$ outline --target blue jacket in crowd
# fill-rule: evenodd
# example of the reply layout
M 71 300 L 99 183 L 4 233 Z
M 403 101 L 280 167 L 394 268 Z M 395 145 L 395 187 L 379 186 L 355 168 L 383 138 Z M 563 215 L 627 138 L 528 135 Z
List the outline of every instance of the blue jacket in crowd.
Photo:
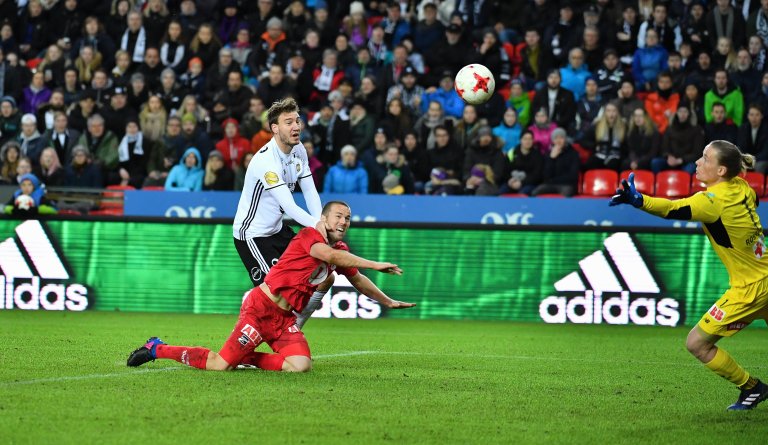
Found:
M 592 74 L 583 63 L 579 69 L 574 69 L 569 63 L 566 67 L 560 68 L 561 80 L 561 87 L 568 89 L 573 93 L 575 101 L 578 101 L 585 93 L 585 82 Z
M 634 55 L 632 65 L 632 74 L 634 78 L 637 90 L 645 90 L 645 83 L 647 82 L 654 86 L 657 75 L 668 68 L 667 60 L 668 58 L 668 52 L 661 46 L 657 45 L 653 47 L 639 48 Z
M 369 180 L 368 175 L 361 162 L 358 161 L 354 168 L 347 168 L 340 160 L 336 164 L 329 169 L 324 179 L 324 193 L 343 193 L 364 194 L 368 194 L 368 184 Z
M 171 169 L 165 183 L 165 190 L 182 191 L 201 191 L 204 175 L 204 171 L 201 166 L 202 160 L 200 152 L 196 148 L 192 147 L 185 151 L 178 164 Z M 190 168 L 185 165 L 185 159 L 191 153 L 197 157 L 197 162 L 195 166 Z
M 504 144 L 501 150 L 506 154 L 511 150 L 515 148 L 519 143 L 522 131 L 520 124 L 516 123 L 514 126 L 510 127 L 503 122 L 492 129 L 492 134 L 503 140 Z
M 426 114 L 430 101 L 435 101 L 441 104 L 445 115 L 461 119 L 463 115 L 464 106 L 464 102 L 459 96 L 457 92 L 453 89 L 447 91 L 441 88 L 437 88 L 437 90 L 431 93 L 424 93 L 421 105 L 422 114 Z

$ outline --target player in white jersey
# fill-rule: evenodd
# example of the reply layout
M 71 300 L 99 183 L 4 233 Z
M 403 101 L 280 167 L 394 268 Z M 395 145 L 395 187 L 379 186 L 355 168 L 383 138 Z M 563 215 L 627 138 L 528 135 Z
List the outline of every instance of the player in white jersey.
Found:
M 274 137 L 254 155 L 246 172 L 244 184 L 233 226 L 234 243 L 255 287 L 261 284 L 270 268 L 274 266 L 295 234 L 289 226 L 282 224 L 283 213 L 301 225 L 307 227 L 323 226 L 320 222 L 322 205 L 309 168 L 306 150 L 299 140 L 302 127 L 298 105 L 294 99 L 288 98 L 274 103 L 268 111 L 268 122 Z M 320 304 L 323 296 L 333 284 L 333 274 L 318 287 L 304 311 L 296 317 L 300 328 Z M 309 212 L 298 206 L 291 195 L 298 184 L 302 190 Z

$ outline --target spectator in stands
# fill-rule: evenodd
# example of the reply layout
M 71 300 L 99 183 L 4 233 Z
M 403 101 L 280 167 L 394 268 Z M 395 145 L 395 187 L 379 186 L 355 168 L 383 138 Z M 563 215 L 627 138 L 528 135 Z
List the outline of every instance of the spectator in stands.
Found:
M 45 197 L 46 188 L 35 175 L 30 173 L 20 177 L 20 188 L 14 192 L 14 195 L 5 207 L 5 213 L 24 218 L 33 218 L 40 214 L 55 214 L 57 212 L 52 202 Z M 18 198 L 22 195 L 26 195 L 32 198 L 32 203 L 28 205 L 23 204 Z
M 261 81 L 257 89 L 257 96 L 261 98 L 265 104 L 271 104 L 282 99 L 282 98 L 294 95 L 294 87 L 290 81 L 286 78 L 283 66 L 274 63 L 269 69 L 267 78 Z
M 685 107 L 679 107 L 672 120 L 667 131 L 663 134 L 660 156 L 651 160 L 651 168 L 654 173 L 669 169 L 684 170 L 691 174 L 695 172 L 695 161 L 701 154 L 701 148 L 704 144 L 704 132 L 702 128 L 690 123 L 690 110 Z
M 197 150 L 200 155 L 198 158 L 198 167 L 203 156 L 207 156 L 209 152 L 215 148 L 207 133 L 197 125 L 197 121 L 191 113 L 186 113 L 181 117 L 182 125 L 182 135 L 184 139 L 184 147 L 188 148 L 193 147 Z M 183 159 L 180 155 L 179 159 L 183 162 Z
M 69 114 L 69 126 L 82 134 L 86 130 L 87 124 L 87 119 L 94 114 L 96 107 L 95 99 L 96 95 L 93 90 L 83 90 L 79 95 L 78 102 L 71 110 Z
M 598 92 L 604 99 L 609 100 L 616 98 L 620 87 L 627 75 L 620 65 L 617 53 L 614 49 L 607 49 L 603 55 L 603 65 L 597 71 Z
M 638 32 L 637 43 L 637 48 L 644 48 L 648 45 L 647 37 L 648 31 L 654 30 L 657 36 L 657 40 L 663 48 L 675 49 L 679 48 L 682 41 L 682 34 L 680 28 L 672 20 L 668 18 L 668 11 L 666 3 L 659 2 L 654 4 L 653 9 L 652 16 L 641 24 Z
M 560 68 L 561 82 L 561 87 L 571 91 L 575 101 L 578 101 L 585 92 L 585 82 L 587 78 L 591 77 L 591 74 L 584 63 L 584 51 L 577 47 L 570 50 L 568 56 L 568 63 L 565 67 Z
M 541 108 L 534 114 L 534 123 L 527 129 L 532 132 L 534 139 L 534 145 L 542 154 L 546 154 L 551 146 L 552 134 L 557 127 L 557 125 L 549 120 L 547 110 L 546 108 Z
M 618 94 L 618 98 L 613 101 L 618 107 L 621 116 L 625 119 L 631 118 L 633 111 L 638 108 L 643 108 L 644 104 L 635 95 L 634 85 L 631 80 L 627 79 L 622 81 Z
M 730 0 L 716 0 L 716 5 L 708 14 L 706 20 L 708 34 L 711 48 L 717 47 L 718 38 L 727 37 L 737 45 L 740 46 L 745 43 L 745 36 L 746 24 L 743 15 L 735 10 L 730 4 Z
M 687 44 L 691 45 L 693 52 L 697 53 L 709 47 L 709 43 L 708 32 L 706 26 L 706 17 L 704 13 L 704 6 L 698 2 L 692 2 L 688 7 L 688 15 L 681 18 L 680 22 L 681 34 L 684 42 L 680 45 Z
M 50 20 L 48 14 L 43 9 L 40 0 L 31 0 L 26 3 L 26 9 L 24 3 L 19 3 L 20 8 L 18 22 L 18 31 L 17 36 L 19 47 L 19 56 L 25 60 L 35 58 L 47 45 L 51 41 L 50 28 Z
M 434 84 L 441 80 L 446 75 L 452 78 L 462 67 L 466 65 L 472 52 L 471 46 L 464 40 L 461 37 L 463 29 L 460 25 L 453 23 L 446 28 L 443 38 L 434 45 L 429 52 L 424 54 L 427 65 L 431 68 L 430 73 L 434 73 L 441 77 L 428 76 L 427 84 Z
M 567 141 L 567 135 L 564 129 L 558 127 L 552 134 L 552 145 L 545 155 L 544 166 L 542 172 L 542 182 L 531 193 L 532 197 L 544 194 L 556 193 L 568 197 L 572 196 L 577 193 L 579 169 L 579 157 L 577 153 Z
M 741 125 L 744 115 L 744 97 L 738 86 L 732 84 L 729 79 L 727 71 L 723 69 L 719 69 L 715 71 L 714 86 L 704 95 L 704 110 L 706 122 L 709 123 L 713 121 L 713 117 L 711 113 L 712 107 L 715 103 L 721 103 L 725 106 L 726 114 L 726 118 L 730 120 L 737 126 Z
M 118 86 L 112 90 L 108 105 L 102 107 L 99 113 L 104 119 L 106 123 L 106 128 L 113 133 L 119 139 L 124 135 L 126 124 L 130 121 L 136 121 L 139 117 L 135 109 L 128 105 L 127 94 L 127 88 Z M 156 140 L 160 136 L 156 134 L 157 130 L 151 126 L 152 122 L 148 120 L 142 122 L 142 128 L 147 136 L 152 140 Z M 152 96 L 147 103 L 159 104 L 159 98 Z M 164 128 L 164 120 L 158 130 L 161 132 Z
M 640 21 L 638 18 L 636 6 L 629 3 L 625 3 L 624 8 L 621 14 L 621 20 L 618 27 L 618 32 L 616 32 L 616 51 L 621 63 L 627 66 L 632 64 L 632 58 L 637 50 L 638 34 L 640 34 Z
M 64 70 L 65 66 L 69 61 L 64 57 L 62 49 L 58 45 L 54 44 L 49 46 L 45 52 L 45 55 L 43 59 L 37 67 L 37 71 L 43 72 L 46 86 L 52 89 L 62 87 L 64 82 Z
M 541 38 L 539 29 L 532 27 L 525 29 L 524 42 L 519 44 L 515 48 L 515 54 L 519 64 L 520 76 L 525 85 L 525 90 L 531 90 L 543 88 L 546 80 L 547 73 L 553 68 L 555 63 L 551 56 L 551 52 L 547 51 L 541 43 Z
M 393 139 L 399 144 L 403 141 L 406 133 L 414 129 L 413 115 L 407 107 L 405 107 L 402 100 L 397 98 L 393 98 L 388 103 L 384 117 L 380 120 L 381 126 L 387 128 Z
M 691 123 L 695 125 L 705 122 L 704 111 L 704 96 L 701 94 L 697 85 L 689 79 L 687 78 L 684 89 L 684 94 L 678 106 L 686 106 L 691 112 Z
M 193 115 L 197 127 L 206 128 L 210 120 L 209 111 L 205 109 L 193 95 L 188 95 L 183 98 L 180 109 L 177 111 L 176 115 L 182 117 L 187 114 Z
M 242 191 L 244 185 L 245 179 L 245 174 L 252 159 L 254 155 L 254 152 L 249 152 L 244 155 L 235 171 L 235 175 L 234 188 L 235 191 Z M 315 177 L 314 172 L 313 174 L 313 180 Z
M 740 89 L 745 100 L 754 96 L 760 88 L 761 78 L 761 73 L 754 69 L 752 63 L 752 59 L 747 49 L 743 48 L 737 52 L 735 68 L 731 74 L 731 78 L 735 84 Z
M 69 56 L 72 60 L 78 57 L 84 47 L 89 47 L 95 49 L 94 54 L 97 53 L 101 55 L 102 63 L 106 66 L 111 66 L 114 62 L 114 58 L 117 48 L 114 41 L 105 31 L 98 17 L 94 16 L 87 16 L 84 22 L 83 35 L 78 40 L 74 41 L 69 49 Z
M 266 109 L 263 101 L 260 96 L 256 95 L 251 97 L 249 104 L 249 110 L 243 117 L 243 119 L 240 123 L 240 134 L 250 141 L 253 136 L 260 131 L 262 127 L 261 120 L 262 115 Z
M 64 76 L 64 85 L 62 89 L 64 96 L 65 106 L 70 107 L 78 101 L 80 95 L 84 88 L 82 84 L 78 81 L 78 72 L 76 68 L 70 65 L 65 69 Z
M 130 83 L 130 76 L 135 72 L 135 66 L 132 61 L 130 54 L 122 50 L 118 50 L 115 56 L 116 63 L 111 72 L 112 77 L 111 78 L 113 85 L 125 87 Z
M 81 46 L 78 57 L 74 60 L 74 66 L 78 71 L 78 81 L 84 85 L 91 86 L 96 72 L 102 66 L 102 55 L 94 50 L 94 47 L 88 46 Z
M 762 6 L 750 14 L 746 22 L 746 35 L 751 37 L 756 36 L 761 39 L 765 39 L 766 44 L 768 44 L 768 3 L 760 2 Z
M 651 165 L 651 160 L 656 157 L 661 143 L 661 138 L 652 121 L 643 108 L 635 109 L 629 122 L 627 134 L 625 138 L 626 155 L 622 157 L 622 170 L 650 169 Z
M 585 164 L 585 170 L 594 169 L 606 169 L 619 170 L 622 160 L 622 153 L 625 152 L 626 127 L 625 122 L 619 114 L 618 109 L 615 104 L 610 103 L 605 106 L 604 112 L 586 132 L 584 137 L 581 141 L 582 146 L 592 151 L 592 153 Z
M 223 191 L 232 191 L 234 188 L 234 172 L 227 164 L 221 152 L 217 150 L 212 150 L 209 155 L 206 163 L 204 176 L 202 190 Z
M 311 109 L 317 109 L 324 102 L 329 99 L 329 93 L 338 88 L 340 82 L 344 76 L 344 71 L 338 66 L 336 50 L 330 49 L 326 49 L 323 53 L 321 64 L 313 70 L 312 75 L 313 88 L 310 94 L 308 106 Z
M 517 116 L 518 123 L 524 128 L 528 126 L 531 116 L 531 103 L 527 92 L 524 91 L 522 81 L 518 79 L 512 79 L 510 85 L 510 93 L 508 106 L 515 109 Z
M 165 189 L 175 191 L 201 191 L 204 177 L 204 171 L 201 167 L 201 153 L 195 147 L 190 147 L 184 153 L 179 163 L 172 168 L 166 180 Z
M 101 169 L 96 165 L 92 161 L 90 153 L 84 146 L 79 145 L 72 148 L 72 160 L 67 166 L 65 170 L 65 186 L 74 187 L 100 188 L 104 185 L 102 180 Z
M 331 95 L 331 104 L 324 104 L 309 123 L 310 128 L 316 148 L 318 158 L 326 165 L 333 165 L 340 159 L 340 149 L 350 141 L 350 126 L 348 118 L 345 113 L 337 112 L 332 104 L 334 100 L 338 102 L 341 98 L 341 93 L 334 91 Z
M 45 186 L 50 187 L 60 186 L 64 184 L 65 176 L 58 156 L 55 149 L 51 147 L 47 147 L 42 152 L 40 158 L 40 164 L 37 168 L 33 168 L 34 173 Z
M 756 156 L 763 151 L 768 151 L 768 125 L 763 121 L 764 116 L 762 108 L 757 104 L 753 103 L 748 106 L 747 120 L 739 127 L 737 139 L 737 144 L 742 152 L 751 154 Z
M 714 69 L 711 64 L 711 57 L 708 52 L 703 51 L 697 55 L 697 62 L 692 71 L 688 74 L 687 79 L 695 83 L 701 91 L 704 91 L 711 87 L 711 86 L 714 81 Z
M 202 60 L 198 57 L 192 57 L 188 63 L 188 70 L 180 76 L 180 82 L 181 86 L 198 100 L 202 99 L 205 93 L 206 78 L 203 72 L 203 67 Z
M 668 66 L 667 71 L 669 73 L 672 80 L 672 87 L 674 91 L 682 93 L 684 86 L 687 74 L 682 65 L 682 58 L 679 52 L 673 51 L 668 53 L 667 66 Z
M 451 129 L 443 125 L 437 125 L 434 129 L 434 148 L 427 151 L 428 165 L 431 171 L 435 168 L 440 168 L 444 170 L 449 178 L 460 179 L 462 172 L 462 163 L 464 154 L 451 139 Z
M 602 64 L 604 46 L 599 38 L 600 32 L 596 25 L 588 25 L 583 28 L 581 48 L 584 54 L 584 63 L 588 70 L 594 74 Z M 585 10 L 585 19 L 590 16 L 599 18 L 599 13 L 596 5 L 587 9 L 587 11 L 591 11 L 588 15 Z M 611 26 L 606 24 L 606 29 Z
M 53 127 L 45 132 L 42 136 L 46 146 L 54 148 L 59 159 L 67 163 L 71 160 L 72 149 L 75 145 L 81 134 L 76 130 L 69 128 L 68 123 L 68 118 L 66 113 L 60 111 L 55 113 Z
M 491 128 L 486 125 L 479 128 L 473 137 L 469 145 L 464 158 L 462 180 L 466 182 L 471 175 L 472 168 L 477 164 L 484 164 L 491 167 L 493 174 L 493 184 L 498 184 L 505 179 L 508 172 L 508 160 L 501 151 L 502 142 L 492 134 Z
M 463 191 L 463 186 L 459 180 L 450 176 L 442 167 L 436 167 L 431 170 L 430 175 L 430 181 L 427 182 L 425 186 L 425 193 L 429 195 L 443 196 L 452 195 L 461 195 Z
M 175 73 L 181 75 L 184 71 L 184 64 L 188 57 L 188 52 L 181 22 L 177 19 L 171 19 L 168 24 L 160 46 L 160 62 L 166 68 L 172 69 Z
M 472 142 L 480 128 L 488 126 L 487 120 L 479 117 L 475 105 L 467 104 L 464 108 L 462 118 L 455 123 L 453 133 L 452 139 L 462 151 L 466 150 Z
M 196 4 L 194 0 L 182 0 L 180 6 L 180 13 L 178 17 L 184 31 L 185 40 L 189 41 L 196 35 L 203 24 L 203 18 L 198 13 Z
M 365 102 L 373 117 L 377 119 L 384 114 L 384 107 L 385 101 L 384 92 L 378 86 L 376 78 L 372 75 L 366 75 L 361 81 L 360 87 L 355 96 L 357 98 Z
M 12 24 L 10 21 L 6 19 L 0 25 L 0 51 L 10 53 L 18 53 L 18 47 Z M 9 4 L 12 8 L 16 5 Z
M 574 14 L 572 5 L 568 2 L 562 2 L 559 8 L 559 20 L 555 21 L 549 20 L 550 24 L 544 34 L 544 42 L 547 42 L 552 57 L 556 65 L 561 66 L 566 63 L 569 50 L 577 45 L 578 40 L 576 24 L 573 19 Z
M 195 35 L 192 39 L 189 45 L 189 51 L 190 58 L 199 58 L 203 67 L 213 67 L 217 60 L 218 54 L 222 46 L 221 43 L 214 34 L 212 27 L 209 23 L 202 23 L 199 27 Z
M 573 94 L 570 90 L 566 89 L 561 86 L 561 76 L 558 70 L 552 69 L 547 76 L 547 87 L 536 92 L 532 104 L 532 109 L 537 111 L 545 108 L 547 114 L 548 120 L 565 128 L 574 125 L 576 112 L 576 106 Z M 545 143 L 549 146 L 549 140 Z
M 160 88 L 154 93 L 161 99 L 163 108 L 171 115 L 177 114 L 182 102 L 183 98 L 187 95 L 187 91 L 180 86 L 176 81 L 176 73 L 171 69 L 167 68 L 163 70 L 160 79 Z
M 511 65 L 508 54 L 502 46 L 496 31 L 492 28 L 487 28 L 483 31 L 481 43 L 476 47 L 472 60 L 485 66 L 494 74 L 496 81 L 499 85 L 506 85 L 511 79 Z
M 424 191 L 424 184 L 429 180 L 430 168 L 426 150 L 418 141 L 416 131 L 412 130 L 405 134 L 401 150 L 405 160 L 408 164 L 414 179 L 414 190 L 417 194 Z
M 412 114 L 418 114 L 421 108 L 422 98 L 426 90 L 417 83 L 418 74 L 412 66 L 409 65 L 402 68 L 402 72 L 398 83 L 389 88 L 385 102 L 390 103 L 392 99 L 396 98 L 401 100 Z
M 413 35 L 415 48 L 420 53 L 425 54 L 429 52 L 433 46 L 440 40 L 444 33 L 445 27 L 437 18 L 437 7 L 433 2 L 424 3 L 423 10 L 423 18 L 417 22 L 413 28 Z M 362 2 L 358 2 L 362 6 Z
M 27 113 L 22 116 L 21 121 L 21 131 L 17 137 L 17 141 L 19 142 L 22 156 L 30 158 L 34 167 L 39 164 L 39 159 L 43 149 L 45 148 L 45 141 L 41 136 L 37 128 L 37 122 L 36 118 L 33 114 Z
M 489 165 L 483 164 L 475 164 L 470 171 L 470 175 L 465 182 L 464 189 L 464 195 L 489 196 L 495 196 L 499 194 L 499 188 L 495 182 L 494 174 L 492 169 Z
M 28 157 L 22 156 L 18 162 L 16 171 L 16 175 L 13 179 L 13 185 L 18 185 L 20 182 L 22 176 L 26 174 L 32 173 L 32 162 Z
M 711 56 L 712 64 L 715 69 L 724 69 L 729 72 L 731 72 L 735 69 L 736 59 L 736 53 L 730 40 L 726 37 L 721 37 L 717 40 L 717 44 Z
M 202 102 L 206 107 L 211 108 L 216 97 L 226 91 L 226 86 L 228 82 L 230 73 L 235 71 L 240 72 L 240 66 L 233 59 L 231 48 L 222 48 L 219 50 L 218 61 L 214 65 L 207 69 L 206 74 L 206 81 L 204 99 Z
M 646 43 L 635 52 L 632 64 L 632 74 L 635 82 L 635 86 L 638 91 L 652 91 L 652 82 L 659 74 L 667 69 L 668 54 L 666 49 L 659 44 L 659 37 L 656 30 L 650 28 L 646 34 Z
M 656 91 L 651 93 L 646 96 L 644 107 L 649 116 L 656 126 L 661 134 L 665 132 L 672 116 L 673 116 L 678 107 L 680 100 L 679 94 L 673 90 L 671 77 L 668 72 L 663 72 L 658 75 Z
M 130 84 L 128 88 L 128 105 L 135 110 L 140 110 L 148 100 L 149 96 L 149 91 L 147 88 L 145 79 L 143 74 L 137 72 L 131 75 Z
M 182 123 L 181 122 L 181 118 L 177 116 L 171 116 L 167 121 L 165 133 L 161 138 L 159 142 L 164 148 L 164 152 L 168 154 L 172 159 L 172 164 L 175 164 L 186 148 L 186 141 L 181 132 Z M 149 168 L 151 177 L 151 172 L 155 169 Z M 162 163 L 156 162 L 156 165 L 160 165 Z M 156 160 L 159 158 L 151 158 Z
M 518 121 L 516 108 L 508 107 L 504 113 L 502 122 L 492 130 L 493 135 L 503 141 L 502 152 L 506 155 L 515 147 L 519 144 L 520 136 L 522 132 L 522 127 Z
M 213 120 L 213 124 L 223 122 L 227 117 L 231 117 L 240 120 L 248 110 L 253 93 L 251 89 L 243 84 L 243 74 L 239 71 L 232 71 L 228 74 L 227 81 L 227 87 L 222 91 L 216 94 L 212 110 Z
M 533 134 L 527 130 L 522 133 L 519 144 L 512 151 L 508 152 L 507 156 L 510 161 L 510 174 L 506 182 L 501 184 L 500 193 L 521 193 L 530 195 L 534 188 L 539 185 L 542 179 L 542 173 L 544 162 L 544 157 L 534 146 Z
M 54 115 L 59 112 L 66 112 L 66 107 L 64 101 L 64 97 L 63 92 L 59 89 L 55 89 L 52 93 L 49 101 L 40 105 L 35 113 L 38 123 L 38 130 L 44 132 L 52 128 L 54 123 Z
M 430 102 L 435 101 L 440 103 L 444 112 L 447 116 L 456 118 L 458 119 L 462 117 L 465 103 L 458 95 L 454 88 L 454 73 L 446 70 L 442 72 L 439 83 L 439 87 L 430 87 L 426 89 L 421 102 L 422 112 L 425 112 Z
M 596 81 L 593 77 L 589 77 L 585 82 L 585 93 L 577 103 L 577 125 L 576 130 L 573 135 L 573 139 L 582 139 L 592 126 L 595 120 L 601 112 L 603 100 L 598 91 L 598 86 Z
M 362 149 L 371 146 L 373 142 L 373 137 L 376 126 L 376 122 L 368 113 L 366 105 L 362 100 L 356 99 L 352 104 L 349 114 L 350 134 L 349 143 L 354 147 Z M 410 124 L 404 131 L 413 127 Z M 408 124 L 412 123 L 408 119 Z M 397 130 L 393 133 L 397 134 Z
M 725 140 L 735 144 L 737 142 L 738 132 L 738 127 L 731 122 L 726 120 L 726 112 L 725 107 L 721 102 L 717 102 L 712 105 L 711 114 L 712 120 L 704 125 L 705 137 L 705 144 L 715 140 Z
M 277 17 L 273 17 L 268 20 L 267 24 L 266 31 L 259 36 L 259 41 L 257 42 L 246 63 L 253 76 L 260 78 L 267 76 L 270 68 L 273 64 L 283 65 L 287 62 L 290 52 L 290 43 L 287 39 L 282 20 Z
M 253 135 L 250 141 L 251 145 L 251 151 L 255 152 L 261 150 L 269 141 L 273 136 L 273 135 L 269 129 L 268 120 L 268 115 L 265 110 L 261 115 L 260 129 L 257 133 Z
M 16 137 L 20 130 L 21 126 L 21 114 L 16 107 L 16 102 L 14 98 L 10 96 L 5 96 L 0 99 L 0 143 L 3 143 Z
M 10 140 L 2 145 L 0 149 L 0 184 L 6 185 L 15 183 L 16 172 L 17 170 L 20 158 L 20 146 L 17 141 Z
M 756 35 L 752 35 L 749 39 L 749 43 L 747 48 L 751 57 L 753 66 L 758 72 L 763 72 L 765 68 L 768 57 L 762 38 Z M 768 39 L 768 32 L 766 32 L 766 36 Z
M 368 170 L 371 185 L 369 188 L 370 193 L 403 194 L 414 194 L 414 180 L 410 168 L 396 145 L 392 144 L 387 144 L 382 154 L 376 158 L 376 162 L 373 168 Z
M 369 179 L 368 174 L 362 164 L 357 159 L 357 151 L 353 145 L 345 145 L 341 151 L 341 159 L 334 165 L 329 168 L 324 180 L 324 193 L 339 193 L 368 194 Z
M 49 101 L 52 91 L 45 85 L 44 72 L 38 71 L 33 73 L 31 81 L 28 87 L 24 88 L 23 95 L 23 100 L 21 106 L 21 111 L 24 113 L 35 113 L 39 106 Z
M 372 63 L 369 49 L 365 45 L 357 49 L 355 63 L 345 67 L 345 77 L 352 81 L 354 89 L 358 90 L 363 79 L 364 78 L 369 75 L 378 76 L 379 67 L 373 63 Z
M 221 155 L 225 166 L 233 170 L 241 163 L 242 158 L 247 152 L 251 151 L 251 145 L 250 141 L 241 136 L 239 133 L 238 121 L 233 118 L 228 118 L 223 123 L 224 138 L 216 143 L 215 148 Z
M 83 133 L 77 143 L 87 148 L 89 152 L 95 154 L 95 158 L 105 172 L 113 171 L 117 171 L 119 162 L 119 156 L 118 151 L 119 139 L 110 131 L 105 128 L 105 122 L 103 118 L 100 114 L 93 114 L 88 118 L 87 131 Z
M 161 64 L 159 49 L 154 46 L 148 46 L 145 51 L 144 56 L 144 61 L 136 68 L 136 72 L 143 74 L 145 79 L 147 88 L 150 92 L 158 90 L 160 86 L 160 79 L 162 71 L 166 68 Z
M 133 10 L 128 13 L 127 20 L 127 27 L 121 38 L 119 48 L 130 53 L 133 63 L 142 63 L 144 60 L 144 54 L 148 43 L 146 30 L 143 25 L 142 20 L 142 16 L 139 11 Z
M 133 2 L 129 0 L 118 0 L 112 3 L 111 10 L 105 20 L 104 25 L 111 39 L 115 42 L 120 42 L 128 26 L 128 14 L 133 7 Z M 110 2 L 102 2 L 107 4 Z
M 411 25 L 401 16 L 400 4 L 395 2 L 396 3 L 389 3 L 386 16 L 381 22 L 384 29 L 384 40 L 389 47 L 393 47 L 400 44 L 401 40 L 407 35 L 411 35 Z

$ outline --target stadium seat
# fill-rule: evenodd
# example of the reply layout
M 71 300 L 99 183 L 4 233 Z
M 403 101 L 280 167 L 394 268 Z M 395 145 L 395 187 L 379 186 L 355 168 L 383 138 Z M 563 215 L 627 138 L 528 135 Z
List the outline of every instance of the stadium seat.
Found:
M 119 190 L 123 191 L 130 190 L 136 190 L 135 187 L 128 185 L 122 186 L 124 185 L 111 185 L 106 187 L 107 190 Z
M 653 172 L 649 170 L 625 170 L 620 173 L 619 177 L 619 181 L 626 179 L 628 179 L 630 173 L 635 172 L 634 182 L 637 190 L 644 194 L 654 196 L 654 182 L 655 180 Z
M 140 190 L 147 191 L 163 191 L 166 189 L 162 186 L 145 186 Z
M 589 196 L 613 196 L 618 184 L 618 175 L 616 171 L 608 169 L 593 169 L 585 172 L 584 174 L 582 190 L 582 194 Z
M 656 175 L 655 188 L 655 196 L 674 198 L 685 197 L 690 195 L 691 185 L 691 176 L 688 172 L 681 170 L 666 170 L 668 171 L 663 171 Z
M 758 198 L 765 196 L 765 182 L 766 178 L 762 173 L 756 172 L 747 172 L 743 177 L 748 183 L 755 191 Z
M 695 176 L 692 176 L 691 189 L 690 194 L 692 195 L 700 191 L 704 191 L 706 190 L 706 186 L 700 181 L 695 178 Z

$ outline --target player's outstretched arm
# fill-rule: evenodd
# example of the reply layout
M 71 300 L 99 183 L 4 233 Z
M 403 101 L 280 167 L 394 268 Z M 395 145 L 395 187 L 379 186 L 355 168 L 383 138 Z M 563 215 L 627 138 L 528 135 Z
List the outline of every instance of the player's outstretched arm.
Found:
M 275 198 L 280 206 L 290 218 L 305 227 L 314 227 L 318 220 L 296 204 L 288 187 L 282 184 L 268 190 Z
M 322 207 L 321 201 L 312 176 L 310 175 L 302 178 L 298 181 L 302 191 L 308 209 L 310 214 L 318 219 L 321 217 Z
M 358 291 L 388 308 L 395 309 L 400 309 L 413 307 L 417 304 L 394 300 L 389 297 L 382 291 L 366 276 L 358 272 L 357 274 L 352 277 L 348 277 L 350 282 Z
M 609 206 L 613 206 L 621 204 L 630 204 L 635 207 L 638 208 L 642 207 L 643 203 L 643 195 L 637 191 L 634 182 L 634 173 L 630 173 L 628 179 L 622 180 L 621 187 L 616 190 L 616 194 L 610 199 Z
M 325 262 L 344 268 L 365 268 L 396 275 L 402 275 L 402 270 L 395 264 L 384 262 L 378 262 L 359 257 L 344 250 L 332 248 L 326 244 L 316 243 L 311 246 L 310 253 L 311 256 Z

